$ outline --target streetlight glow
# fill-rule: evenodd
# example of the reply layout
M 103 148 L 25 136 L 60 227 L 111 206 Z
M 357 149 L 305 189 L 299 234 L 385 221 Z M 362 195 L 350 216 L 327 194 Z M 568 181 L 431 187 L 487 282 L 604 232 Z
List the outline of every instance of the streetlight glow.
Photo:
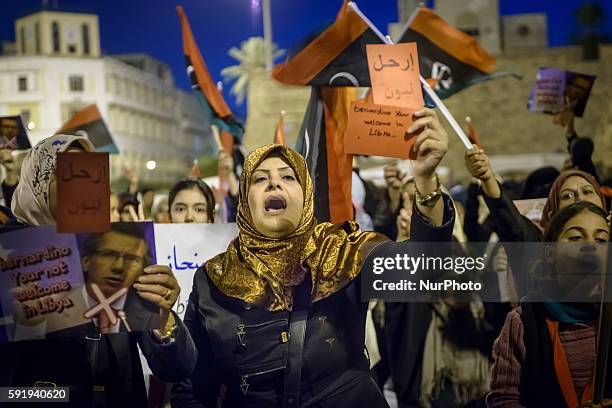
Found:
M 155 169 L 157 165 L 156 161 L 152 160 L 149 160 L 146 164 L 146 168 L 151 171 Z

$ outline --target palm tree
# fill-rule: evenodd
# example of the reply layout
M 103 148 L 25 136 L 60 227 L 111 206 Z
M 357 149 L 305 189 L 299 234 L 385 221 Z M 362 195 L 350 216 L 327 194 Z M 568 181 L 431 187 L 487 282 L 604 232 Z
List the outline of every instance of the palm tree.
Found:
M 265 40 L 261 37 L 252 37 L 242 42 L 240 48 L 233 47 L 229 50 L 228 54 L 239 62 L 239 64 L 224 68 L 221 72 L 225 82 L 229 82 L 235 80 L 235 82 L 230 93 L 236 96 L 238 104 L 242 104 L 246 96 L 248 89 L 248 85 L 253 78 L 265 72 Z M 284 55 L 285 51 L 278 49 L 276 44 L 272 43 L 272 59 L 274 60 Z

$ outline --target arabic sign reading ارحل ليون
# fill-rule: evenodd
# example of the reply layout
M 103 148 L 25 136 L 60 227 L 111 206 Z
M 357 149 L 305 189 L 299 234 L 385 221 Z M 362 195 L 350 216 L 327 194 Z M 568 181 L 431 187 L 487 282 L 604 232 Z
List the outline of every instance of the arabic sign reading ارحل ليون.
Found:
M 422 108 L 424 103 L 420 81 L 418 53 L 416 43 L 405 43 L 393 45 L 386 45 L 370 44 L 366 45 L 368 65 L 372 87 L 373 100 L 375 104 L 416 109 Z
M 56 175 L 58 204 L 56 213 L 57 229 L 60 233 L 105 232 L 110 229 L 110 195 L 108 159 L 108 153 L 81 152 L 77 153 L 64 152 L 58 154 Z

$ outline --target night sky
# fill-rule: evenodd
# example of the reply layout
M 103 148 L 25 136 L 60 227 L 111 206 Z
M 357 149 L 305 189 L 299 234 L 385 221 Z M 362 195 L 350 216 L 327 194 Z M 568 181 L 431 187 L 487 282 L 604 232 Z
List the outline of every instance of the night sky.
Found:
M 49 9 L 59 2 L 59 10 L 98 13 L 100 20 L 102 50 L 108 54 L 146 52 L 170 65 L 177 85 L 188 90 L 188 82 L 184 70 L 180 28 L 175 8 L 176 0 L 97 0 L 47 0 Z M 221 80 L 220 70 L 236 62 L 227 55 L 227 50 L 251 36 L 263 35 L 261 13 L 253 12 L 252 4 L 258 3 L 262 0 L 183 0 L 182 4 L 189 18 L 197 41 L 214 79 Z M 286 50 L 310 33 L 323 27 L 334 19 L 343 0 L 272 0 L 273 41 Z M 576 10 L 588 0 L 500 0 L 500 11 L 502 15 L 532 12 L 546 12 L 548 16 L 548 34 L 550 47 L 571 44 L 581 29 L 575 17 Z M 42 6 L 40 0 L 5 0 L 0 15 L 0 40 L 14 41 L 14 19 Z M 382 31 L 386 32 L 388 23 L 398 21 L 396 0 L 360 0 L 358 5 Z M 612 2 L 604 0 L 593 0 L 604 7 L 604 18 L 600 30 L 612 38 Z M 229 94 L 230 84 L 226 84 L 225 90 L 226 98 L 234 110 L 244 116 L 246 105 L 238 106 Z

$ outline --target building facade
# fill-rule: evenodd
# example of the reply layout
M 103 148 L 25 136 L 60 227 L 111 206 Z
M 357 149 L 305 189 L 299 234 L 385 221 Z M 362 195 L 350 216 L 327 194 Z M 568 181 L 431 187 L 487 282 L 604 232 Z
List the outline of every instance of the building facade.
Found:
M 11 53 L 0 54 L 0 115 L 22 114 L 28 126 L 32 144 L 52 134 L 77 111 L 90 104 L 96 104 L 108 126 L 121 154 L 111 156 L 111 177 L 119 177 L 125 168 L 134 168 L 145 182 L 170 183 L 187 174 L 195 157 L 210 152 L 209 126 L 205 123 L 196 100 L 191 94 L 176 88 L 170 70 L 167 65 L 145 54 L 101 56 L 97 15 L 49 11 L 41 11 L 18 19 L 15 24 L 16 41 Z M 157 166 L 152 170 L 147 170 L 146 163 L 154 160 Z

